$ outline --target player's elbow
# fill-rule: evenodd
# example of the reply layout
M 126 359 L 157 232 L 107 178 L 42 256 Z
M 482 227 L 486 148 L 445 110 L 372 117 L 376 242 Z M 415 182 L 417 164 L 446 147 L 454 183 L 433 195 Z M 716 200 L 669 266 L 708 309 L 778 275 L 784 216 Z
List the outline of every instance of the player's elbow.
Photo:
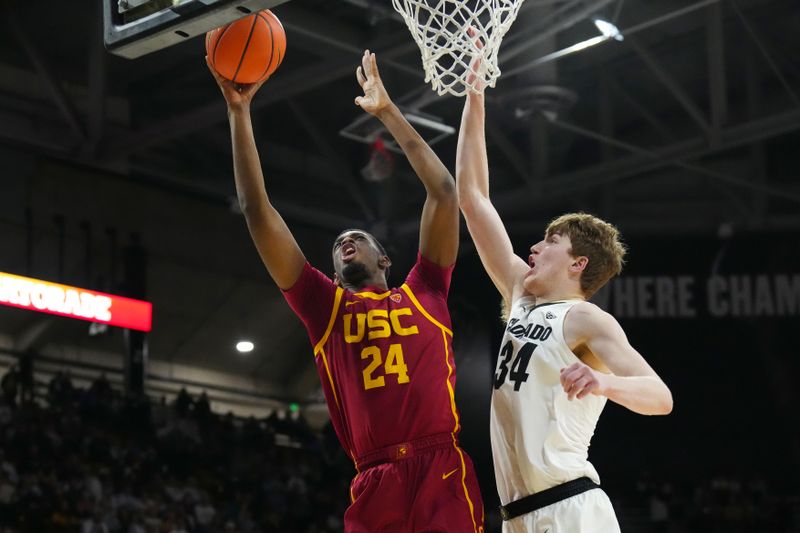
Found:
M 467 217 L 471 216 L 476 210 L 479 204 L 479 195 L 472 191 L 467 191 L 460 187 L 459 187 L 457 192 L 458 204 L 460 209 L 466 218 Z
M 664 389 L 659 396 L 656 408 L 652 414 L 657 415 L 667 415 L 671 413 L 673 409 L 673 398 L 670 390 L 666 386 L 662 384 Z
M 444 173 L 439 179 L 435 181 L 435 185 L 428 190 L 428 194 L 432 196 L 441 202 L 445 202 L 451 204 L 455 204 L 457 201 L 457 194 L 455 182 L 449 173 Z

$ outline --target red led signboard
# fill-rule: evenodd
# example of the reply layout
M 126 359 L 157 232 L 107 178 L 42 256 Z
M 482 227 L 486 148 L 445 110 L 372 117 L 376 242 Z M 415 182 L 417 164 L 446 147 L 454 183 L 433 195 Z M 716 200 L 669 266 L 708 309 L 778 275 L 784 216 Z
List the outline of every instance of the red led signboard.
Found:
M 45 313 L 52 314 L 146 332 L 150 331 L 152 326 L 152 304 L 148 302 L 59 284 L 0 272 L 0 304 Z

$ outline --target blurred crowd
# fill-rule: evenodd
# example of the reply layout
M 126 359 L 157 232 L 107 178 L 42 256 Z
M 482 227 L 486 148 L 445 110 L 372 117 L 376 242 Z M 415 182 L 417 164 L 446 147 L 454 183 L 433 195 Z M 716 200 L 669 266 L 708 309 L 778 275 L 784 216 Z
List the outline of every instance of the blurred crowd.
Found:
M 786 479 L 784 483 L 774 481 L 768 482 L 763 476 L 747 472 L 743 469 L 735 475 L 709 473 L 707 480 L 664 481 L 666 474 L 658 473 L 659 482 L 651 481 L 649 475 L 640 473 L 638 481 L 628 485 L 628 490 L 613 491 L 623 531 L 636 533 L 800 533 L 800 491 L 795 480 Z
M 341 532 L 353 467 L 330 434 L 313 435 L 301 418 L 236 419 L 231 415 L 219 416 L 212 413 L 205 393 L 194 399 L 183 389 L 171 405 L 125 398 L 114 391 L 105 376 L 98 377 L 88 389 L 75 389 L 68 375 L 61 372 L 50 381 L 46 402 L 11 402 L 7 396 L 0 407 L 0 532 L 162 533 L 249 532 Z M 276 446 L 275 437 L 280 434 L 286 446 Z
M 193 397 L 183 388 L 171 403 L 123 397 L 101 373 L 86 390 L 74 387 L 68 373 L 59 372 L 49 381 L 46 397 L 34 400 L 31 393 L 23 395 L 19 368 L 13 367 L 3 376 L 0 409 L 0 533 L 34 532 L 127 533 L 200 533 L 223 532 L 260 533 L 313 533 L 340 532 L 354 470 L 329 427 L 319 435 L 311 431 L 301 416 L 237 419 L 233 415 L 212 413 L 206 393 Z M 618 512 L 625 533 L 759 533 L 800 533 L 800 491 L 791 475 L 781 482 L 750 474 L 708 474 L 700 484 L 694 479 L 665 481 L 664 471 L 650 476 L 640 473 L 628 476 L 608 473 L 614 484 L 605 486 Z M 486 533 L 499 533 L 500 519 L 495 509 L 486 509 Z

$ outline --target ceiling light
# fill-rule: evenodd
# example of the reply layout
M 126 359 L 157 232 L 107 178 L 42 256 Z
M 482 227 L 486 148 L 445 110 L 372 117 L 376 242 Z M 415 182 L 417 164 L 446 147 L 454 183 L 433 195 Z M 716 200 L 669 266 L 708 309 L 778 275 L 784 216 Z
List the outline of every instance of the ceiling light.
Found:
M 246 353 L 251 352 L 254 348 L 254 344 L 250 341 L 239 341 L 236 345 L 236 349 L 241 353 Z
M 596 17 L 593 21 L 597 28 L 606 39 L 610 39 L 612 38 L 618 41 L 624 40 L 623 36 L 617 27 L 612 23 L 602 19 Z

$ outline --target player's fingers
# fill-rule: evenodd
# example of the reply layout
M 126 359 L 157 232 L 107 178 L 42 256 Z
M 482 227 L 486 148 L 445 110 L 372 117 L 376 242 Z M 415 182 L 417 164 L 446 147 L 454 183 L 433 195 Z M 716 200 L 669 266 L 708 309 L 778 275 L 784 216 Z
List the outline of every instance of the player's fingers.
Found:
M 576 381 L 574 386 L 571 392 L 574 399 L 576 397 L 581 398 L 583 394 L 587 389 L 589 385 L 590 380 L 585 377 L 582 377 Z
M 468 34 L 473 40 L 476 46 L 479 50 L 483 48 L 485 43 L 480 39 L 478 30 L 475 27 L 471 26 L 467 30 Z
M 592 392 L 592 388 L 590 387 L 585 387 L 576 395 L 577 399 L 582 399 L 587 396 Z
M 566 379 L 562 381 L 562 387 L 565 393 L 570 394 L 574 386 L 574 381 Z
M 593 393 L 600 388 L 600 383 L 597 377 L 590 372 L 587 378 L 585 387 L 583 389 L 581 398 Z
M 367 78 L 367 76 L 371 74 L 369 71 L 370 66 L 369 63 L 370 63 L 369 58 L 370 55 L 369 50 L 365 50 L 364 54 L 362 57 L 362 61 L 363 73 L 365 74 L 365 78 Z
M 355 105 L 359 106 L 360 108 L 362 105 L 363 97 L 360 96 L 355 98 Z
M 567 389 L 567 396 L 569 401 L 573 401 L 575 394 L 579 391 L 577 390 L 577 386 L 575 383 L 571 383 L 569 389 L 568 391 Z
M 363 89 L 365 84 L 367 81 L 367 77 L 364 73 L 362 66 L 359 66 L 356 71 L 356 74 L 357 80 L 362 89 Z
M 570 383 L 574 382 L 577 378 L 576 369 L 573 365 L 563 370 L 560 376 L 562 383 Z
M 371 52 L 369 60 L 370 71 L 369 72 L 372 77 L 380 78 L 377 63 L 376 54 Z
M 269 78 L 269 76 L 267 76 L 267 77 L 253 84 L 247 88 L 247 90 L 248 94 L 252 95 L 256 93 L 261 87 Z

